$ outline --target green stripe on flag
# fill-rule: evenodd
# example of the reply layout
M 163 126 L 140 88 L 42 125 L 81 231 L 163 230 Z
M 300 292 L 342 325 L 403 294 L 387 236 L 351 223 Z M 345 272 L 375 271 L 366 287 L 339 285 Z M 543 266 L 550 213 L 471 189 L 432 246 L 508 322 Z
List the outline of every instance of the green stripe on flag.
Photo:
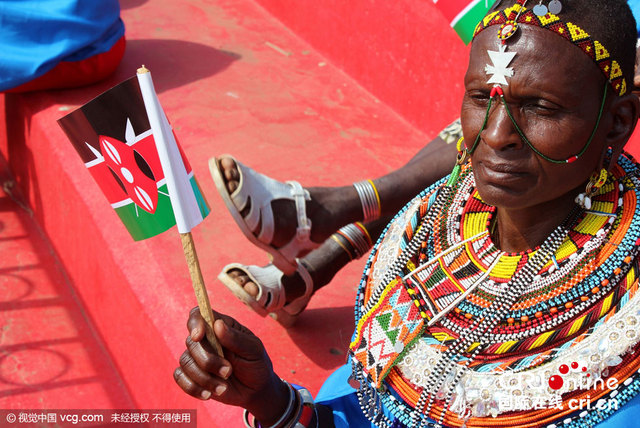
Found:
M 487 1 L 481 0 L 465 11 L 463 15 L 459 16 L 456 22 L 452 22 L 452 27 L 463 41 L 466 45 L 471 42 L 476 26 L 485 16 L 491 7 L 494 1 Z
M 170 198 L 164 195 L 168 195 L 168 190 L 166 184 L 158 188 L 159 196 L 156 211 L 152 214 L 137 206 L 132 201 L 130 204 L 114 209 L 124 224 L 135 241 L 143 240 L 161 233 L 167 230 L 176 224 L 174 215 L 170 200 Z
M 192 188 L 199 208 L 201 214 L 203 219 L 209 214 L 210 210 L 208 205 L 200 189 L 194 174 L 191 176 L 190 183 Z

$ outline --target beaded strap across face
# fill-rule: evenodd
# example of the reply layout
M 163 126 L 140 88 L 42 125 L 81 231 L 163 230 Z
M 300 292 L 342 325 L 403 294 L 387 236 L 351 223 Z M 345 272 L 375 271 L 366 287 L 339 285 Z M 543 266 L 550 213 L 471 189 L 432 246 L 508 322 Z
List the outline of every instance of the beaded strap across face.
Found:
M 612 86 L 616 95 L 623 96 L 627 91 L 628 85 L 619 63 L 613 59 L 607 49 L 598 41 L 593 39 L 584 29 L 570 22 L 563 22 L 558 15 L 549 12 L 541 16 L 536 15 L 532 9 L 527 9 L 522 5 L 523 1 L 519 0 L 519 3 L 503 10 L 493 12 L 487 15 L 477 26 L 474 32 L 474 38 L 481 32 L 489 27 L 499 25 L 498 37 L 505 40 L 517 31 L 518 24 L 532 25 L 552 31 L 581 49 L 585 54 L 595 62 Z

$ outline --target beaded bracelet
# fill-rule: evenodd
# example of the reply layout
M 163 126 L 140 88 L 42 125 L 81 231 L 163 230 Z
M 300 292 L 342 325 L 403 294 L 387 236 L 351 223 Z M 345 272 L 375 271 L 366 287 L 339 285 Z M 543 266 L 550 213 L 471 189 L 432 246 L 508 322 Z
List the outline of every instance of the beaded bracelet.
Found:
M 379 194 L 372 180 L 365 180 L 363 181 L 353 183 L 361 202 L 364 216 L 363 221 L 366 223 L 378 219 L 381 214 L 381 207 Z

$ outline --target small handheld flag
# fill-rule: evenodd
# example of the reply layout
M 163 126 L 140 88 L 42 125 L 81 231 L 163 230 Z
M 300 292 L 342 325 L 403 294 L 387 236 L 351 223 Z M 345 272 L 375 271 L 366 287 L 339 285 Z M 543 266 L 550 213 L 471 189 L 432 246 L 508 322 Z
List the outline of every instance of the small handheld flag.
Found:
M 99 96 L 58 121 L 93 177 L 124 224 L 134 240 L 142 240 L 164 232 L 176 224 L 175 208 L 169 195 L 169 181 L 165 174 L 156 146 L 156 142 L 147 116 L 141 91 L 136 77 L 132 77 Z M 175 150 L 179 152 L 193 197 L 198 202 L 187 206 L 192 217 L 203 218 L 208 214 L 209 209 L 196 182 L 192 169 L 176 143 Z M 198 223 L 191 221 L 191 227 Z
M 497 0 L 432 0 L 436 6 L 443 14 L 447 20 L 466 45 L 471 41 L 476 26 L 488 12 Z
M 186 158 L 180 147 L 157 98 L 149 71 L 143 66 L 136 77 L 132 77 L 104 93 L 58 121 L 84 162 L 86 166 L 127 228 L 134 240 L 146 239 L 163 232 L 177 224 L 200 311 L 206 322 L 206 337 L 218 354 L 222 356 L 222 350 L 213 332 L 213 316 L 190 230 L 207 216 L 209 209 Z

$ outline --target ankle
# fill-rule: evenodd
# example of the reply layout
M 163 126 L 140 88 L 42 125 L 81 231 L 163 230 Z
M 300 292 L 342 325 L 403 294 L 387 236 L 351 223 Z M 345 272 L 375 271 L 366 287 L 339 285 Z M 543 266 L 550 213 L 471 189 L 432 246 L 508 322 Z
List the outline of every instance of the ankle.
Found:
M 357 221 L 362 218 L 362 210 L 358 194 L 353 186 L 343 186 L 330 188 L 323 187 L 309 188 L 311 200 L 307 205 L 308 215 L 312 222 L 312 230 L 311 232 L 312 240 L 316 242 L 323 242 L 341 227 L 347 224 Z
M 283 286 L 285 291 L 286 299 L 286 303 L 288 304 L 297 299 L 301 297 L 305 294 L 306 288 L 304 281 L 298 272 L 296 272 L 292 275 L 286 276 L 288 275 L 283 276 L 282 281 Z

